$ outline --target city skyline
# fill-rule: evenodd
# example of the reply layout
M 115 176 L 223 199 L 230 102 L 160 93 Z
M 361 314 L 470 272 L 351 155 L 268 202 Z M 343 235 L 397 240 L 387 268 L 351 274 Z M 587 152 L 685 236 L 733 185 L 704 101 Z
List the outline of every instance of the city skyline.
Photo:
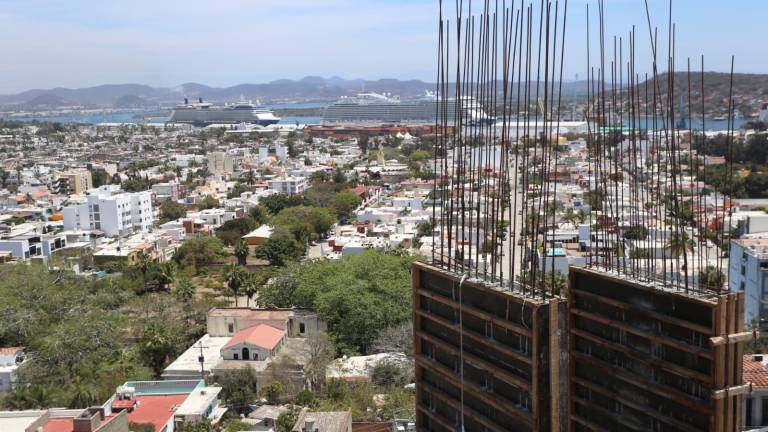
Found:
M 6 59 L 0 66 L 0 94 L 11 94 L 35 88 L 80 88 L 105 84 L 136 83 L 167 88 L 192 81 L 221 88 L 242 83 L 261 83 L 281 79 L 299 79 L 307 75 L 353 79 L 397 78 L 435 82 L 437 0 L 379 2 L 342 0 L 293 0 L 290 5 L 274 0 L 229 2 L 225 8 L 207 1 L 153 3 L 143 0 L 130 3 L 102 4 L 87 2 L 22 2 L 14 0 L 6 3 L 0 17 L 6 36 L 0 43 Z M 755 13 L 746 14 L 731 5 L 680 0 L 674 3 L 673 10 L 677 27 L 677 69 L 685 68 L 685 57 L 692 57 L 697 69 L 701 53 L 706 55 L 706 71 L 728 71 L 731 55 L 736 56 L 736 72 L 757 73 L 768 71 L 768 60 L 750 54 L 749 41 L 758 39 L 760 10 L 768 11 L 767 5 L 750 4 Z M 586 75 L 586 4 L 590 2 L 592 19 L 596 22 L 596 2 L 571 0 L 569 4 L 564 80 Z M 648 34 L 644 2 L 637 0 L 607 0 L 606 5 L 606 36 L 625 35 L 636 25 L 639 56 L 648 56 Z M 650 0 L 651 16 L 662 40 L 666 40 L 667 0 Z M 739 23 L 724 37 L 712 28 L 738 19 Z

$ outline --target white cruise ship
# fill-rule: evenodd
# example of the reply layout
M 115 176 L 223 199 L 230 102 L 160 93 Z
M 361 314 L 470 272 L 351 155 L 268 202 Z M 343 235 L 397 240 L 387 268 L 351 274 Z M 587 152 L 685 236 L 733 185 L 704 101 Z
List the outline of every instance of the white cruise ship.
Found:
M 434 124 L 437 119 L 438 110 L 447 119 L 448 123 L 453 123 L 456 118 L 458 109 L 462 109 L 465 113 L 462 117 L 464 121 L 469 121 L 470 125 L 495 124 L 495 118 L 489 116 L 475 99 L 471 97 L 441 101 L 433 94 L 428 92 L 424 98 L 408 101 L 402 101 L 388 95 L 366 92 L 353 97 L 343 97 L 335 103 L 325 108 L 323 115 L 322 123 L 327 125 L 402 124 Z
M 239 102 L 234 104 L 222 106 L 215 106 L 210 103 L 204 103 L 201 98 L 198 103 L 192 103 L 191 105 L 185 97 L 184 103 L 177 105 L 171 115 L 169 122 L 174 123 L 186 123 L 193 124 L 197 126 L 205 126 L 213 124 L 234 124 L 247 123 L 265 126 L 278 123 L 281 119 L 275 116 L 273 112 L 262 106 L 256 105 L 249 102 Z

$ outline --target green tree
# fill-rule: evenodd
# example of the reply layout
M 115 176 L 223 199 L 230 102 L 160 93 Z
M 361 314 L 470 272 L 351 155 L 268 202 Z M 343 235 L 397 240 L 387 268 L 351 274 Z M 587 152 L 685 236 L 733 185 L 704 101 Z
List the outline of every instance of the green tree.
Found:
M 243 414 L 247 412 L 251 403 L 255 400 L 256 396 L 257 380 L 253 371 L 248 365 L 241 368 L 225 371 L 221 376 L 218 381 L 222 388 L 221 397 L 229 408 L 236 413 Z
M 589 191 L 584 194 L 584 200 L 589 204 L 590 208 L 594 211 L 598 211 L 602 209 L 603 203 L 605 198 L 605 194 L 604 190 L 600 189 L 594 189 Z
M 253 297 L 256 296 L 261 286 L 265 283 L 265 279 L 263 274 L 258 273 L 254 272 L 251 272 L 246 274 L 242 289 L 243 293 L 246 297 L 247 307 L 250 307 L 250 302 Z
M 351 212 L 357 208 L 362 203 L 362 199 L 354 193 L 350 191 L 343 191 L 335 194 L 331 199 L 330 203 L 340 220 L 347 220 L 350 216 Z
M 84 381 L 80 376 L 76 376 L 73 381 L 69 389 L 70 399 L 69 408 L 87 408 L 97 403 L 97 395 L 95 391 L 93 383 Z
M 241 241 L 235 246 L 234 253 L 238 261 L 238 265 L 245 266 L 247 262 L 247 258 L 250 252 L 248 244 L 244 241 Z
M 298 418 L 300 412 L 299 408 L 294 406 L 290 406 L 288 411 L 281 413 L 278 418 L 276 422 L 277 432 L 291 432 Z
M 169 356 L 174 352 L 174 343 L 173 338 L 166 327 L 158 322 L 153 322 L 145 330 L 141 339 L 141 351 L 148 365 L 154 370 L 155 376 L 160 376 Z
M 344 257 L 340 260 L 311 262 L 289 267 L 276 276 L 274 282 L 262 288 L 258 298 L 261 305 L 294 306 L 313 308 L 328 325 L 328 331 L 339 350 L 344 351 L 367 353 L 383 329 L 409 321 L 411 314 L 411 292 L 410 265 L 415 261 L 413 257 L 368 250 L 363 253 Z
M 175 428 L 175 432 L 214 432 L 217 430 L 208 418 L 202 421 L 192 422 L 186 422 L 182 423 Z
M 381 387 L 401 387 L 410 382 L 409 373 L 408 368 L 394 361 L 384 359 L 375 364 L 371 373 L 371 379 L 374 384 Z
M 245 217 L 232 219 L 226 222 L 219 227 L 216 232 L 216 236 L 222 240 L 227 245 L 235 245 L 240 242 L 243 236 L 255 229 L 258 225 L 258 223 L 248 216 Z
M 369 142 L 369 137 L 365 135 L 361 135 L 358 139 L 357 143 L 360 150 L 363 155 L 367 154 Z
M 178 281 L 175 285 L 173 291 L 174 296 L 181 302 L 185 303 L 189 303 L 194 297 L 196 290 L 194 285 L 188 278 L 183 278 Z
M 334 170 L 334 175 L 333 173 L 332 181 L 337 184 L 344 184 L 347 182 L 347 178 L 345 173 L 344 172 L 341 168 L 336 168 L 336 170 Z
M 685 231 L 672 232 L 666 242 L 666 246 L 674 257 L 678 257 L 686 253 L 694 251 L 694 242 Z
M 432 236 L 433 231 L 436 227 L 436 222 L 431 216 L 429 220 L 420 222 L 417 226 L 417 236 L 421 237 L 425 237 Z
M 641 225 L 634 225 L 627 229 L 624 234 L 624 238 L 632 240 L 642 240 L 646 239 L 648 235 L 648 231 L 646 227 Z
M 172 284 L 175 279 L 177 268 L 177 264 L 172 261 L 165 262 L 154 265 L 151 272 L 151 276 L 155 283 L 159 291 L 163 291 L 167 290 L 169 285 Z
M 197 269 L 201 267 L 209 265 L 226 256 L 223 243 L 216 237 L 206 236 L 202 237 L 186 240 L 176 252 L 175 259 L 182 267 L 191 267 Z
M 211 209 L 216 208 L 218 208 L 220 205 L 219 201 L 214 197 L 210 195 L 207 195 L 201 202 L 198 206 L 201 210 Z
M 257 246 L 254 250 L 254 255 L 258 258 L 266 260 L 272 265 L 278 267 L 285 265 L 288 262 L 296 260 L 303 255 L 305 249 L 299 242 L 295 240 L 293 236 L 284 230 L 275 230 L 265 244 Z
M 281 396 L 286 392 L 282 384 L 278 381 L 273 381 L 261 387 L 260 392 L 261 396 L 265 398 L 270 404 L 278 404 Z
M 262 225 L 268 221 L 268 217 L 263 207 L 257 206 L 250 209 L 248 213 L 249 217 L 258 225 Z
M 260 206 L 263 206 L 269 214 L 274 215 L 286 208 L 303 205 L 305 204 L 303 197 L 296 195 L 275 194 L 264 197 L 260 199 Z
M 238 419 L 234 419 L 228 423 L 225 429 L 225 432 L 233 432 L 250 431 L 252 426 L 248 423 L 244 421 Z
M 227 269 L 225 276 L 226 283 L 228 288 L 232 293 L 235 303 L 236 308 L 238 304 L 238 298 L 241 294 L 241 289 L 246 278 L 246 273 L 241 266 L 235 264 L 231 264 Z
M 272 223 L 277 228 L 283 228 L 291 232 L 296 240 L 303 243 L 309 240 L 312 235 L 316 236 L 320 236 L 326 233 L 335 222 L 335 217 L 328 209 L 308 206 L 298 206 L 284 209 L 273 218 Z
M 111 176 L 103 169 L 95 169 L 91 171 L 93 188 L 97 188 L 104 185 L 110 184 L 111 180 Z
M 701 286 L 707 289 L 715 291 L 723 289 L 725 282 L 725 275 L 714 266 L 708 266 L 699 274 L 699 282 Z
M 160 206 L 160 222 L 163 223 L 170 221 L 177 220 L 186 217 L 187 212 L 185 206 L 177 202 L 172 200 L 164 201 Z
M 305 407 L 309 407 L 315 405 L 316 399 L 315 394 L 311 390 L 305 389 L 297 393 L 296 400 L 297 404 Z

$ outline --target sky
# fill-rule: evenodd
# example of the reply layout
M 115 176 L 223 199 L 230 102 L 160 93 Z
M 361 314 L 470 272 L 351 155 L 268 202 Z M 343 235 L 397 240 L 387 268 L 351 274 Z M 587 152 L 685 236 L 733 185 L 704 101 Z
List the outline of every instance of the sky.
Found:
M 436 80 L 438 0 L 29 0 L 0 0 L 0 93 L 7 94 L 34 88 L 70 87 L 75 88 L 114 83 L 135 83 L 169 87 L 189 82 L 220 86 L 313 76 L 373 79 L 386 78 Z M 706 55 L 705 70 L 728 71 L 732 54 L 736 56 L 736 72 L 768 73 L 768 56 L 764 55 L 763 21 L 768 14 L 768 0 L 674 0 L 673 13 L 678 32 L 676 58 L 694 57 L 696 66 L 702 53 Z M 584 78 L 586 69 L 586 3 L 590 3 L 592 23 L 596 22 L 596 0 L 570 0 L 566 36 L 566 79 Z M 643 0 L 605 0 L 606 35 L 626 35 L 635 23 L 640 46 L 649 40 Z M 667 31 L 668 0 L 649 0 L 652 19 L 662 35 Z M 650 59 L 649 51 L 638 47 L 638 55 Z M 684 59 L 677 64 L 684 68 Z

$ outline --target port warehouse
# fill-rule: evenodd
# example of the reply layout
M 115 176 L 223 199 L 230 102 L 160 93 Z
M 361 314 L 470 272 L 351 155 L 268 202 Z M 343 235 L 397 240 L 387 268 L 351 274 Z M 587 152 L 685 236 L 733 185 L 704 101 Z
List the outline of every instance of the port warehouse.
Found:
M 747 334 L 743 332 L 743 294 L 691 294 L 632 281 L 609 272 L 571 267 L 567 294 L 560 297 L 535 298 L 470 279 L 461 283 L 461 276 L 420 262 L 413 266 L 414 335 L 415 339 L 418 431 L 455 431 L 463 414 L 465 431 L 737 431 L 741 420 L 740 394 L 747 390 L 741 383 L 741 355 Z

